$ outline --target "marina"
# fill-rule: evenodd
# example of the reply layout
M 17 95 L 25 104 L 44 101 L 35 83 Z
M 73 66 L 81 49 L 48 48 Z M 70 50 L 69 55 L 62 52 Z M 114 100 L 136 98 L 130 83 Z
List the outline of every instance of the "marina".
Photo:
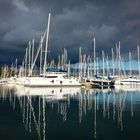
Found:
M 1 67 L 1 74 L 0 72 L 1 77 L 0 84 L 5 84 L 5 83 L 17 85 L 22 85 L 28 87 L 61 87 L 66 86 L 66 87 L 70 86 L 74 87 L 75 86 L 82 86 L 94 88 L 112 88 L 116 85 L 127 85 L 140 86 L 140 73 L 139 46 L 137 46 L 137 59 L 136 63 L 135 68 L 132 69 L 132 56 L 129 50 L 129 69 L 125 70 L 124 65 L 126 62 L 122 61 L 120 40 L 116 45 L 116 51 L 114 54 L 114 49 L 111 50 L 112 55 L 109 61 L 109 56 L 105 55 L 105 51 L 102 49 L 102 60 L 100 57 L 100 63 L 98 57 L 96 57 L 96 41 L 95 36 L 92 41 L 93 45 L 93 51 L 89 54 L 82 53 L 82 49 L 83 48 L 79 47 L 79 62 L 75 64 L 70 64 L 70 60 L 68 57 L 68 52 L 66 48 L 64 48 L 62 54 L 58 58 L 56 63 L 53 59 L 48 59 L 49 36 L 51 20 L 51 12 L 48 15 L 48 22 L 47 27 L 44 33 L 41 37 L 39 44 L 35 52 L 34 37 L 29 43 L 26 49 L 24 57 L 21 64 L 17 65 L 17 58 L 15 61 L 15 66 L 11 65 L 11 67 L 7 66 Z M 73 66 L 76 65 L 76 68 Z
M 46 0 L 0 0 L 0 140 L 139 140 L 140 120 L 140 31 L 139 27 L 140 21 L 139 15 L 140 11 L 140 0 L 120 0 L 116 1 L 110 0 Z

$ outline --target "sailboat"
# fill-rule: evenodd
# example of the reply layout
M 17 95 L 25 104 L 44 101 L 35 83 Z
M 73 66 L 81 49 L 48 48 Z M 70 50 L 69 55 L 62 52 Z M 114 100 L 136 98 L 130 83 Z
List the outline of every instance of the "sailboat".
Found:
M 138 78 L 128 77 L 130 78 L 120 78 L 115 80 L 115 86 L 118 85 L 129 85 L 134 87 L 139 86 L 140 86 L 140 79 Z
M 32 71 L 34 63 L 31 67 L 31 69 L 28 77 L 26 77 L 23 84 L 25 85 L 23 86 L 36 87 L 47 87 L 54 86 L 52 87 L 57 86 L 81 86 L 80 82 L 77 78 L 70 76 L 67 75 L 67 71 L 66 71 L 62 69 L 46 69 L 47 65 L 47 54 L 48 44 L 49 36 L 50 20 L 51 15 L 49 12 L 48 22 L 47 31 L 45 35 L 46 35 L 46 39 L 45 54 L 44 63 L 43 74 L 39 74 L 41 75 L 34 77 L 36 76 L 32 76 Z
M 130 75 L 128 76 L 122 77 L 121 78 L 119 74 L 119 78 L 115 79 L 115 87 L 119 85 L 127 85 L 133 87 L 135 87 L 140 86 L 140 77 L 139 79 L 140 75 L 139 66 L 140 68 L 139 61 L 139 46 L 137 47 L 138 57 L 138 66 L 139 76 L 132 76 L 132 67 L 131 56 L 131 52 L 129 52 L 129 56 L 130 66 Z
M 52 87 L 59 86 L 81 86 L 81 85 L 78 79 L 74 77 L 67 77 L 67 72 L 62 70 L 54 70 L 56 69 L 53 70 L 49 72 L 47 70 L 47 73 L 45 75 L 43 74 L 38 77 L 27 77 L 24 83 L 24 86 L 34 87 L 36 86 L 43 87 L 41 86 L 46 87 L 54 86 Z
M 95 42 L 95 38 L 93 38 L 94 48 L 93 54 L 94 60 L 94 73 L 93 77 L 88 78 L 86 81 L 86 83 L 88 83 L 93 87 L 97 87 L 101 88 L 99 87 L 104 88 L 102 87 L 107 88 L 105 87 L 109 88 L 107 87 L 113 87 L 114 85 L 114 80 L 112 80 L 112 79 L 108 77 L 109 78 L 105 78 L 104 73 L 103 76 L 104 77 L 98 76 L 98 73 L 96 68 L 98 65 L 97 64 L 99 63 L 96 63 L 96 53 Z M 104 52 L 103 54 L 103 64 L 104 62 Z M 103 72 L 104 70 L 104 65 L 103 67 Z

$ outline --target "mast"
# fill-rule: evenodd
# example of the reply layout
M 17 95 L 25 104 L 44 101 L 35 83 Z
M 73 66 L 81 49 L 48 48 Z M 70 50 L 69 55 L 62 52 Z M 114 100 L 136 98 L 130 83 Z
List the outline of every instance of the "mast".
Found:
M 96 62 L 97 60 L 96 65 L 97 75 L 99 75 L 99 60 L 97 56 L 96 58 Z
M 112 64 L 113 74 L 113 78 L 114 76 L 114 52 L 112 47 Z
M 70 78 L 70 61 L 69 59 L 68 66 L 68 78 Z
M 27 63 L 28 57 L 28 48 L 26 48 L 25 59 L 25 78 L 27 75 L 27 65 L 28 61 Z
M 24 72 L 25 68 L 24 67 L 25 61 L 23 59 L 22 64 L 21 69 L 22 67 L 21 76 L 23 77 L 24 76 Z
M 86 79 L 86 54 L 84 54 L 83 57 L 84 69 L 84 79 Z
M 60 60 L 61 62 L 60 58 L 60 54 L 58 57 L 58 64 L 57 68 L 60 69 L 62 67 L 60 66 L 61 64 Z
M 79 80 L 82 76 L 82 60 L 81 47 L 79 49 Z
M 65 47 L 64 50 L 64 69 L 67 69 L 67 51 Z
M 64 69 L 64 54 L 62 54 L 61 57 L 61 69 Z
M 30 75 L 31 65 L 31 42 L 29 40 L 29 49 L 28 53 L 29 57 L 28 64 L 29 62 L 28 66 L 29 64 L 28 69 L 28 76 L 32 76 Z
M 138 58 L 138 66 L 139 76 L 140 78 L 140 64 L 139 51 L 139 46 L 137 46 Z
M 18 72 L 17 67 L 17 57 L 15 62 L 16 66 L 16 71 L 15 72 L 17 77 L 17 70 Z
M 119 76 L 119 70 L 118 65 L 119 65 L 119 61 L 118 48 L 118 44 L 116 42 L 116 59 L 115 57 L 116 65 L 116 69 L 115 67 L 117 76 Z M 121 77 L 119 77 L 119 78 L 120 78 Z
M 96 52 L 95 47 L 95 36 L 93 40 L 94 46 L 94 78 L 95 80 L 96 70 L 96 55 L 95 50 Z
M 131 52 L 129 52 L 129 56 L 130 66 L 130 76 L 132 76 L 131 63 Z
M 46 30 L 48 29 L 46 29 L 43 36 L 41 37 L 41 41 L 40 41 L 38 49 L 36 55 L 35 55 L 33 63 L 31 67 L 30 74 L 31 75 L 34 67 L 35 65 L 35 63 L 39 54 L 40 50 L 41 49 L 42 49 L 43 42 L 45 38 L 46 34 Z
M 89 72 L 90 65 L 89 67 L 90 63 L 90 56 L 88 56 L 87 59 L 87 79 L 90 79 L 90 72 L 89 74 L 90 70 Z
M 40 58 L 40 75 L 42 72 L 42 54 L 43 50 L 42 46 L 43 42 L 43 37 L 41 35 L 41 45 Z
M 120 63 L 121 59 L 120 52 L 120 42 L 119 40 L 119 44 L 118 48 L 119 46 L 118 50 L 119 62 L 118 67 L 119 65 L 118 69 L 119 67 L 119 78 L 120 76 L 120 65 L 121 67 Z
M 47 52 L 48 46 L 49 36 L 50 22 L 51 13 L 49 13 L 48 20 L 47 34 L 46 37 L 46 45 L 45 52 L 44 65 L 44 76 L 45 78 L 46 68 L 46 63 L 47 59 L 46 61 L 47 57 Z
M 33 65 L 34 55 L 34 39 L 33 37 L 32 44 L 32 54 L 31 63 L 31 67 Z M 32 77 L 32 72 L 31 75 Z
M 102 53 L 103 65 L 103 78 L 105 76 L 104 65 L 104 51 L 102 49 Z
M 107 78 L 109 75 L 109 67 L 108 58 L 108 54 L 106 58 L 107 70 Z
M 90 78 L 91 76 L 90 80 L 91 80 L 92 76 L 92 61 L 91 56 L 89 62 L 90 60 L 89 64 L 90 62 Z

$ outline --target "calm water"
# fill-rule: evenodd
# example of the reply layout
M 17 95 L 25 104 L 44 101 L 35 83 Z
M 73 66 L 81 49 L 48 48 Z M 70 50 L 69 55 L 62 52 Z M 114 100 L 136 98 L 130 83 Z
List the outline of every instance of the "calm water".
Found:
M 87 90 L 80 88 L 25 88 L 21 86 L 14 87 L 10 86 L 0 86 L 0 140 L 66 140 L 95 140 L 93 139 L 102 140 L 136 140 L 140 139 L 140 90 L 132 88 L 126 87 L 110 90 L 112 89 L 93 89 Z

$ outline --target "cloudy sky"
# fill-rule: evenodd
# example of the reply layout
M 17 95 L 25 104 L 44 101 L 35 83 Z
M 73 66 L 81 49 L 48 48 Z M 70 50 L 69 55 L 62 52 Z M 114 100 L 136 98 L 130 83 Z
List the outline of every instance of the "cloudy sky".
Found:
M 96 40 L 97 55 L 100 56 L 101 50 L 105 50 L 109 55 L 110 51 L 110 48 L 114 47 L 115 49 L 115 44 L 121 41 L 121 54 L 127 55 L 129 50 L 136 51 L 136 47 L 140 44 L 140 7 L 139 9 L 140 1 L 138 0 L 0 0 L 0 64 L 9 63 L 13 63 L 17 57 L 20 63 L 25 53 L 25 49 L 28 45 L 28 41 L 35 37 L 36 48 L 38 44 L 38 41 L 46 28 L 47 24 L 48 12 L 51 11 L 51 18 L 50 39 L 49 45 L 52 58 L 56 56 L 61 52 L 63 48 L 68 48 L 68 54 L 72 62 L 78 61 L 78 50 L 81 45 L 83 52 L 88 53 L 92 50 L 92 40 L 95 36 Z

